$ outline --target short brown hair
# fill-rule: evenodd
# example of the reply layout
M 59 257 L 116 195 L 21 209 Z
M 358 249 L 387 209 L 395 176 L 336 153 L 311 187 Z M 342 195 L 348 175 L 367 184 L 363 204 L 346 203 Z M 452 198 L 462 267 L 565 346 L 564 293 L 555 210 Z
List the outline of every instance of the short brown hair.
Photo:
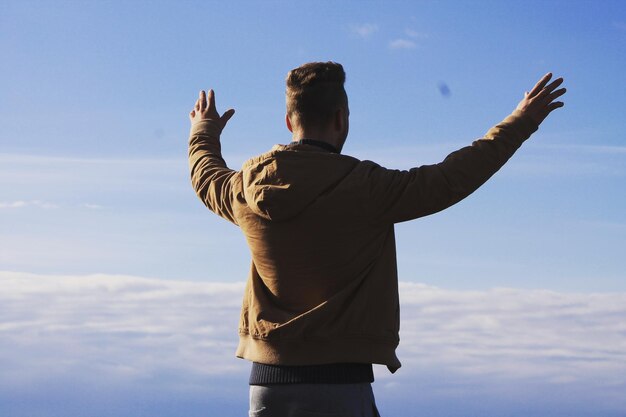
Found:
M 336 110 L 347 105 L 347 96 L 344 88 L 345 74 L 342 65 L 334 62 L 311 62 L 294 69 L 289 72 L 286 79 L 286 101 L 287 113 L 289 117 L 295 116 L 298 124 L 304 128 L 317 125 L 324 125 L 330 122 Z

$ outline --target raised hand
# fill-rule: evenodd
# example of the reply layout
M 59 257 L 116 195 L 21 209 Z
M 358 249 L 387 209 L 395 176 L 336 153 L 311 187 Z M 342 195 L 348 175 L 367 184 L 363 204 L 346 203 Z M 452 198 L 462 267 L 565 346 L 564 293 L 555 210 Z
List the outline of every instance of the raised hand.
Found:
M 226 111 L 220 116 L 216 109 L 214 92 L 211 88 L 208 93 L 208 102 L 207 99 L 207 95 L 204 90 L 200 91 L 198 100 L 196 102 L 193 110 L 189 114 L 190 120 L 192 125 L 202 120 L 210 120 L 217 121 L 219 124 L 221 129 L 223 129 L 228 121 L 236 111 L 232 108 Z
M 548 73 L 538 82 L 530 92 L 526 92 L 524 97 L 517 106 L 517 110 L 521 111 L 533 119 L 537 124 L 541 124 L 546 117 L 554 110 L 563 106 L 565 104 L 561 101 L 553 101 L 557 98 L 565 94 L 566 88 L 556 89 L 563 83 L 563 78 L 557 78 L 548 85 L 553 73 Z

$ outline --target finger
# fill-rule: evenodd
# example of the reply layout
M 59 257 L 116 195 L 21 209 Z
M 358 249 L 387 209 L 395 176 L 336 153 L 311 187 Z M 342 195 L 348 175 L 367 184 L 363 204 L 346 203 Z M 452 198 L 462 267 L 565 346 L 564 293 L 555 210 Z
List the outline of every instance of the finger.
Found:
M 206 108 L 207 102 L 206 94 L 204 90 L 201 90 L 199 94 L 199 103 L 200 109 L 202 109 Z
M 209 107 L 214 109 L 216 108 L 215 103 L 215 95 L 213 90 L 211 88 L 208 93 L 209 99 Z
M 558 108 L 560 108 L 564 106 L 564 103 L 559 101 L 560 102 L 555 102 L 551 103 L 548 107 L 548 113 L 549 113 Z
M 231 109 L 228 110 L 224 112 L 220 119 L 222 126 L 225 126 L 226 124 L 234 114 L 235 112 L 235 110 L 231 108 Z
M 549 94 L 546 86 L 533 100 L 534 100 L 539 103 L 542 103 L 543 105 L 547 105 L 555 99 L 565 94 L 566 90 L 567 89 L 563 88 Z
M 551 93 L 548 97 L 550 102 L 566 93 L 566 88 L 562 88 L 560 89 L 555 91 Z
M 547 73 L 542 79 L 537 82 L 537 83 L 530 92 L 528 96 L 533 97 L 539 93 L 545 86 L 551 78 L 552 77 L 552 73 Z
M 560 77 L 552 82 L 543 89 L 551 92 L 561 85 L 562 84 L 564 80 Z
M 554 102 L 547 106 L 544 111 L 540 113 L 540 118 L 542 121 L 546 118 L 547 118 L 549 114 L 555 110 L 564 106 L 564 102 Z
M 191 118 L 195 117 L 196 111 L 194 110 L 192 110 L 189 114 Z

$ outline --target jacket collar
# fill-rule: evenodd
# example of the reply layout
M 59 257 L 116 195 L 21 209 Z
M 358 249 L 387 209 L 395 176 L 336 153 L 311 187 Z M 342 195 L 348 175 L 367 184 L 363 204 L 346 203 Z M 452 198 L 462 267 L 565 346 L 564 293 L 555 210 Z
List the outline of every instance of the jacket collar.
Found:
M 335 153 L 340 154 L 339 150 L 332 145 L 326 142 L 312 139 L 301 139 L 301 140 L 293 142 L 294 145 L 300 144 L 316 146 L 321 148 L 332 153 Z

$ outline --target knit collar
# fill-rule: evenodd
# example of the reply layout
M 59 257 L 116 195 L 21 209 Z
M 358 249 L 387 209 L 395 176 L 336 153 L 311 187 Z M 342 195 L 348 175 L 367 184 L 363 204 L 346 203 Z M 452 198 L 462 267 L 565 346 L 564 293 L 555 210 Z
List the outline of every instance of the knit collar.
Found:
M 332 145 L 326 142 L 312 139 L 302 139 L 298 141 L 296 141 L 292 144 L 300 144 L 316 146 L 321 148 L 332 153 L 337 153 L 339 155 L 340 151 Z

